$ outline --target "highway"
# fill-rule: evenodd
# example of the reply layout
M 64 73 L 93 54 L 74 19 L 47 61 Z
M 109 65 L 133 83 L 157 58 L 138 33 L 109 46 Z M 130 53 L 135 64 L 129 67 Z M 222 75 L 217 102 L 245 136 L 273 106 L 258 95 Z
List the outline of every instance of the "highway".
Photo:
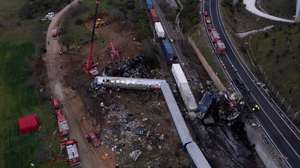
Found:
M 230 77 L 232 81 L 236 86 L 245 98 L 249 100 L 250 102 L 258 104 L 260 106 L 261 110 L 256 113 L 256 116 L 260 122 L 263 128 L 274 144 L 275 146 L 285 158 L 289 166 L 295 168 L 300 168 L 300 133 L 296 126 L 291 122 L 285 114 L 271 98 L 267 96 L 261 88 L 256 84 L 257 80 L 253 74 L 241 60 L 233 44 L 226 33 L 225 29 L 220 16 L 218 4 L 218 0 L 207 0 L 204 7 L 212 18 L 213 25 L 220 34 L 222 40 L 226 46 L 226 54 L 219 55 L 220 61 L 223 62 Z

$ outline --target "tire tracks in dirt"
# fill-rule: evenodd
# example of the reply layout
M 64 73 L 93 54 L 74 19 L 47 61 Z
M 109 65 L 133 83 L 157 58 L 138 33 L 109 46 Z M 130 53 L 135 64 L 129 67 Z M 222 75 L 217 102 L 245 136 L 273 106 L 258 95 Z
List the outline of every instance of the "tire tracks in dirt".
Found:
M 66 74 L 65 70 L 64 72 L 65 56 L 58 54 L 62 47 L 57 38 L 52 38 L 52 30 L 61 27 L 63 23 L 70 11 L 76 9 L 80 4 L 80 0 L 74 0 L 55 15 L 50 24 L 48 28 L 46 40 L 46 46 L 47 52 L 44 59 L 46 66 L 48 78 L 48 86 L 50 91 L 53 96 L 60 99 L 64 106 L 64 109 L 63 109 L 71 129 L 70 138 L 77 140 L 79 145 L 79 150 L 81 161 L 81 168 L 114 168 L 114 159 L 110 159 L 105 161 L 101 160 L 101 155 L 105 152 L 101 148 L 95 149 L 85 140 L 84 136 L 87 130 L 82 130 L 81 123 L 82 119 L 86 117 L 86 112 L 85 107 L 82 100 L 77 91 L 74 90 L 65 84 L 64 77 Z M 110 156 L 114 156 L 111 153 Z

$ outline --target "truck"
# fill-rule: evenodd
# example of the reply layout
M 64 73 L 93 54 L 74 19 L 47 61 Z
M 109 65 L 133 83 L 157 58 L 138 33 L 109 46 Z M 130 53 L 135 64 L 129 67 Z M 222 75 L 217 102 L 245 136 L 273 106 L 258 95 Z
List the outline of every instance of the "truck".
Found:
M 215 43 L 216 53 L 219 54 L 224 54 L 226 50 L 226 47 L 224 43 L 220 40 L 219 40 Z
M 148 10 L 149 10 L 153 8 L 153 0 L 146 0 L 146 5 Z
M 56 115 L 58 127 L 59 133 L 61 138 L 67 138 L 69 134 L 69 126 L 67 121 L 64 115 L 63 114 L 61 109 L 57 109 L 59 110 L 56 110 Z
M 165 58 L 169 63 L 175 60 L 176 58 L 174 52 L 174 50 L 169 40 L 168 39 L 165 39 L 161 40 L 161 47 L 163 51 Z
M 93 132 L 91 132 L 86 135 L 85 136 L 85 137 L 89 143 L 90 143 L 95 147 L 99 147 L 101 144 L 101 142 L 97 135 Z
M 153 23 L 160 21 L 159 20 L 155 9 L 153 8 L 154 9 L 150 9 L 149 16 L 150 14 L 150 18 L 152 22 Z
M 155 22 L 154 25 L 157 37 L 159 38 L 163 38 L 161 39 L 165 38 L 165 32 L 161 23 L 162 22 Z
M 216 29 L 212 29 L 210 33 L 211 38 L 213 43 L 216 43 L 219 39 L 220 41 L 220 36 L 218 32 L 217 33 Z
M 178 88 L 184 103 L 186 107 L 189 111 L 193 111 L 197 109 L 197 104 L 193 94 L 191 90 L 185 75 L 180 65 L 181 64 L 172 64 L 172 73 Z
M 61 108 L 61 104 L 59 100 L 54 98 L 51 100 L 51 104 L 53 108 L 53 109 L 57 110 L 55 109 L 60 109 Z
M 55 38 L 62 34 L 62 29 L 58 28 L 55 28 L 51 30 L 51 35 L 54 39 Z
M 68 159 L 68 163 L 70 166 L 71 167 L 80 167 L 80 159 L 78 149 L 78 142 L 75 140 L 68 140 L 63 143 L 63 144 L 65 148 L 67 155 Z
M 203 13 L 204 17 L 207 17 L 208 15 L 208 11 L 204 11 Z
M 208 91 L 209 92 L 205 92 L 203 96 L 199 102 L 198 109 L 197 107 L 196 113 L 197 111 L 197 116 L 201 119 L 203 118 L 208 111 L 211 105 L 212 105 L 215 98 L 214 94 Z
M 212 22 L 211 17 L 210 16 L 206 16 L 205 19 L 206 24 L 211 24 Z

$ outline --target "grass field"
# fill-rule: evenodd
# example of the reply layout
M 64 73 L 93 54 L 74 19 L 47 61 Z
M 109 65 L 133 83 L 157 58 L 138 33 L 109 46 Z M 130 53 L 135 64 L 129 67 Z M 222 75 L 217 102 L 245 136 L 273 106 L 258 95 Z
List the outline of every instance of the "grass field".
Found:
M 111 16 L 123 19 L 131 22 L 135 28 L 135 31 L 137 35 L 137 40 L 141 41 L 150 37 L 151 33 L 151 30 L 149 25 L 147 16 L 146 11 L 141 4 L 136 1 L 134 9 L 127 9 L 127 1 L 113 0 L 100 0 L 100 5 L 98 10 L 98 14 L 103 12 L 107 13 Z M 62 37 L 62 41 L 64 45 L 78 45 L 83 41 L 89 41 L 91 33 L 91 31 L 86 28 L 83 24 L 90 19 L 90 20 L 94 17 L 95 7 L 95 0 L 83 0 L 81 5 L 67 20 L 64 24 L 64 30 L 65 34 Z M 102 45 L 102 41 L 101 37 L 96 37 L 96 42 Z
M 269 13 L 273 15 L 288 18 L 293 18 L 294 14 L 295 16 L 296 6 L 296 0 L 262 0 L 261 7 Z
M 38 59 L 36 53 L 37 47 L 44 35 L 41 31 L 35 31 L 40 25 L 36 20 L 24 20 L 19 17 L 18 12 L 20 8 L 27 1 L 17 0 L 9 0 L 11 1 L 0 0 L 0 76 L 0 164 L 0 168 L 28 168 L 30 163 L 34 163 L 37 167 L 48 168 L 56 167 L 61 168 L 66 167 L 65 162 L 60 160 L 56 161 L 52 159 L 59 154 L 59 148 L 57 136 L 52 134 L 56 129 L 55 121 L 47 101 L 41 100 L 36 87 L 30 83 L 36 80 L 32 72 L 32 64 Z M 39 132 L 33 134 L 22 136 L 18 133 L 17 120 L 20 117 L 31 113 L 35 113 L 39 116 L 41 123 L 41 128 Z
M 259 66 L 265 71 L 267 76 L 271 81 L 272 83 L 279 91 L 293 106 L 296 111 L 300 111 L 300 84 L 300 58 L 298 53 L 300 52 L 300 25 L 296 26 L 278 26 L 273 30 L 268 33 L 260 33 L 256 35 L 251 38 L 250 43 L 252 56 L 257 64 Z M 296 113 L 297 114 L 289 114 L 295 119 L 300 120 L 300 114 Z
M 226 23 L 229 28 L 235 33 L 244 32 L 252 30 L 261 28 L 269 25 L 273 23 L 265 19 L 257 17 L 254 15 L 250 13 L 245 9 L 242 7 L 239 8 L 231 6 L 230 3 L 224 3 L 229 1 L 232 2 L 231 0 L 225 0 L 227 1 L 222 1 L 220 8 L 221 10 L 221 14 L 223 17 L 223 19 Z

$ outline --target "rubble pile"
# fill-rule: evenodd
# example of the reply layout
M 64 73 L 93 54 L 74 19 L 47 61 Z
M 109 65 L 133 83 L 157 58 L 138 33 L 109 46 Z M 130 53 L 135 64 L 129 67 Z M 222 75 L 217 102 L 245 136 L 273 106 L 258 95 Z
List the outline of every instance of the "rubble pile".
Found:
M 145 113 L 136 114 L 132 113 L 126 109 L 124 105 L 118 104 L 112 104 L 107 107 L 107 113 L 104 118 L 105 123 L 104 128 L 101 133 L 102 141 L 103 144 L 109 146 L 122 160 L 126 162 L 130 161 L 134 162 L 140 159 L 146 159 L 142 157 L 145 154 L 153 156 L 153 160 L 147 160 L 147 165 L 152 166 L 155 164 L 160 164 L 161 154 L 157 155 L 153 155 L 152 153 L 162 153 L 166 150 L 170 150 L 171 149 L 167 141 L 169 136 L 161 132 L 159 128 L 161 125 L 159 122 L 152 119 L 146 117 Z
M 207 104 L 206 103 L 208 102 L 205 102 L 201 105 L 208 109 L 207 112 L 202 112 L 200 108 L 199 111 L 201 115 L 202 113 L 202 120 L 205 125 L 215 124 L 216 121 L 224 121 L 228 123 L 229 124 L 233 124 L 231 123 L 240 116 L 241 99 L 237 97 L 234 95 L 227 96 L 228 93 L 218 92 L 210 92 L 213 94 L 211 103 Z
M 145 65 L 144 58 L 143 56 L 137 56 L 137 57 L 127 60 L 119 62 L 115 62 L 110 64 L 104 69 L 103 73 L 108 76 L 118 76 L 123 77 L 142 78 L 148 78 L 152 77 L 149 75 L 151 74 Z

